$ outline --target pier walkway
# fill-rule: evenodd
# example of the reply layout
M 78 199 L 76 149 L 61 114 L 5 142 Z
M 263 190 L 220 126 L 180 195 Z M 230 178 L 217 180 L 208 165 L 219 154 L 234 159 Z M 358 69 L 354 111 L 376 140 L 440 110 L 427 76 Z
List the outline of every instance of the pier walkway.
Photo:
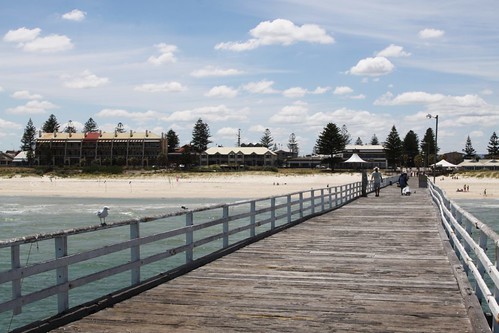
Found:
M 393 185 L 382 189 L 380 198 L 370 194 L 336 210 L 314 218 L 243 248 L 233 253 L 121 303 L 55 330 L 53 332 L 314 332 L 481 332 L 487 330 L 479 305 L 473 302 L 467 280 L 442 231 L 437 213 L 426 190 L 417 188 L 414 180 L 412 188 L 416 190 L 411 196 L 400 196 L 400 189 Z

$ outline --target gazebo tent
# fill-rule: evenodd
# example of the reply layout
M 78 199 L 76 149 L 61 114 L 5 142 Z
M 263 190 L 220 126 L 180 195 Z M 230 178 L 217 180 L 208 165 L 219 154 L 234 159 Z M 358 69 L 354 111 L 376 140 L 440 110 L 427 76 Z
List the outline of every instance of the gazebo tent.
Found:
M 359 154 L 354 153 L 349 159 L 344 162 L 347 163 L 368 163 L 362 159 L 357 155 Z
M 458 166 L 449 162 L 444 159 L 434 164 L 438 167 L 447 168 L 458 168 Z

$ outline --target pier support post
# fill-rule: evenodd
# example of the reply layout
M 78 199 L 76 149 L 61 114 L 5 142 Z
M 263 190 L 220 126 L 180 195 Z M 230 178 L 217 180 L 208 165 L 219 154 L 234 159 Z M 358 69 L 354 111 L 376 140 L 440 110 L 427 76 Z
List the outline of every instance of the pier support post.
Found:
M 368 179 L 366 170 L 362 170 L 362 197 L 367 197 L 367 191 Z

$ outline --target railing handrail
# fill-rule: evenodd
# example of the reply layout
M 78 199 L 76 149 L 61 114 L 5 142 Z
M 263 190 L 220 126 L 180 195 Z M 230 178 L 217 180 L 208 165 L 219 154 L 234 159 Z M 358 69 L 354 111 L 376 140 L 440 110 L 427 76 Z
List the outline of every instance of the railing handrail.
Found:
M 430 193 L 439 210 L 442 223 L 453 248 L 464 267 L 467 274 L 471 273 L 475 282 L 471 284 L 480 303 L 486 304 L 493 317 L 492 324 L 492 332 L 499 332 L 499 307 L 498 303 L 499 295 L 499 235 L 487 225 L 461 207 L 456 203 L 448 198 L 444 191 L 432 182 L 428 181 Z M 492 252 L 495 258 L 490 258 L 487 250 L 489 245 L 494 247 Z M 473 228 L 479 231 L 478 242 L 473 237 Z M 488 283 L 486 277 L 492 282 Z

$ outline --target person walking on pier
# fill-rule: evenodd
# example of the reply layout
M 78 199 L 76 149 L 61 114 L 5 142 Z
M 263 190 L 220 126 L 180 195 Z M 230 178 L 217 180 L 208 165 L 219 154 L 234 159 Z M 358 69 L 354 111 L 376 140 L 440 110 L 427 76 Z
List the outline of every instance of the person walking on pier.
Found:
M 374 171 L 371 176 L 371 180 L 375 181 L 374 182 L 375 197 L 379 197 L 380 191 L 381 183 L 383 180 L 383 179 L 378 167 L 376 167 L 375 166 Z
M 399 177 L 399 182 L 398 180 L 401 190 L 401 195 L 405 194 L 404 193 L 403 191 L 406 186 L 408 186 L 408 178 L 407 173 L 404 172 L 403 171 Z

